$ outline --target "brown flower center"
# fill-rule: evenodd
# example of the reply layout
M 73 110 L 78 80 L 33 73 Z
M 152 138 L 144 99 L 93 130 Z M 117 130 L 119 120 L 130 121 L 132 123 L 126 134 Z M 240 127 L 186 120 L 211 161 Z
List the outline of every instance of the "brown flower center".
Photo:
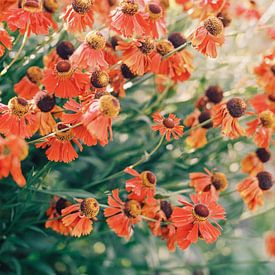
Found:
M 106 39 L 104 37 L 100 32 L 96 31 L 92 31 L 88 33 L 85 38 L 85 42 L 89 45 L 89 47 L 95 50 L 99 50 L 104 49 L 106 43 Z
M 118 99 L 111 95 L 103 95 L 99 100 L 99 108 L 102 113 L 107 116 L 112 118 L 117 116 L 119 114 L 120 108 L 120 104 Z
M 226 189 L 228 182 L 227 184 L 227 179 L 225 175 L 225 174 L 218 172 L 212 175 L 211 181 L 214 186 L 216 190 L 220 191 L 224 191 Z
M 75 49 L 73 45 L 70 41 L 63 41 L 59 43 L 56 49 L 57 54 L 63 59 L 69 59 L 70 56 L 74 53 Z
M 141 207 L 139 202 L 135 200 L 130 200 L 126 202 L 125 206 L 125 210 L 124 210 L 126 215 L 129 217 L 135 218 L 139 216 L 141 213 Z
M 174 128 L 175 124 L 173 119 L 169 118 L 165 118 L 163 121 L 163 125 L 167 128 L 170 129 Z
M 203 221 L 206 220 L 210 213 L 209 214 L 209 210 L 207 206 L 203 204 L 198 204 L 196 205 L 195 205 L 193 210 L 193 214 L 199 221 Z
M 187 41 L 180 32 L 174 32 L 169 35 L 168 40 L 173 44 L 174 48 L 177 48 L 185 44 Z
M 232 20 L 232 19 L 228 13 L 226 12 L 219 12 L 217 15 L 217 16 L 222 22 L 224 27 L 228 27 L 230 24 Z
M 43 90 L 45 91 L 40 91 L 35 95 L 34 100 L 35 103 L 38 108 L 43 112 L 49 112 L 54 108 L 56 103 L 54 95 L 51 95 L 47 93 L 47 91 Z
M 141 173 L 141 177 L 143 182 L 143 185 L 147 187 L 154 188 L 157 182 L 157 178 L 156 178 L 155 174 L 150 171 L 145 171 Z
M 69 129 L 69 125 L 64 124 L 60 122 L 61 123 L 58 123 L 56 127 L 58 131 L 62 130 L 64 131 L 55 133 L 56 138 L 61 141 L 63 142 L 68 141 L 70 141 L 74 136 L 70 128 Z
M 30 81 L 35 84 L 39 84 L 43 77 L 43 75 L 42 71 L 39 67 L 35 66 L 33 66 L 29 68 L 28 69 L 26 73 L 27 76 Z
M 224 92 L 222 88 L 221 90 L 221 87 L 217 85 L 213 86 L 209 86 L 207 90 L 206 89 L 205 94 L 209 101 L 216 104 L 221 102 L 223 98 L 223 94 Z
M 150 3 L 146 8 L 148 11 L 150 18 L 155 20 L 159 19 L 162 15 L 162 9 L 158 4 L 154 3 Z
M 172 207 L 170 203 L 166 201 L 161 201 L 160 206 L 161 209 L 164 213 L 167 219 L 169 219 L 171 216 L 173 211 Z
M 275 119 L 274 121 L 274 116 L 273 112 L 272 112 L 268 110 L 261 112 L 259 115 L 260 120 L 262 125 L 263 126 L 267 128 L 272 128 L 274 125 Z
M 42 4 L 40 0 L 23 0 L 22 4 L 22 8 L 25 10 L 29 12 L 38 12 L 42 11 Z
M 166 40 L 161 40 L 163 41 L 158 42 L 156 46 L 156 49 L 159 54 L 163 56 L 171 52 L 172 50 L 173 52 L 174 47 L 172 43 L 170 41 Z
M 55 208 L 58 213 L 59 214 L 61 215 L 62 214 L 62 210 L 67 207 L 73 204 L 69 201 L 65 199 L 61 198 L 60 198 L 56 201 Z
M 211 119 L 211 113 L 208 111 L 205 111 L 201 112 L 198 118 L 200 124 L 205 122 Z M 213 124 L 211 120 L 210 122 L 200 127 L 207 129 L 208 129 L 213 127 Z
M 98 201 L 96 199 L 92 198 L 87 198 L 81 202 L 80 208 L 82 212 L 86 217 L 90 219 L 94 219 L 97 215 L 99 212 L 100 207 Z
M 122 64 L 120 68 L 121 70 L 121 72 L 124 78 L 129 79 L 131 79 L 135 77 L 135 75 L 126 64 Z
M 137 3 L 133 0 L 125 0 L 120 2 L 120 6 L 123 13 L 131 16 L 135 15 L 138 11 L 138 7 L 139 8 Z
M 233 98 L 229 100 L 226 105 L 227 105 L 227 108 L 230 115 L 235 118 L 238 118 L 244 115 L 246 110 L 246 103 L 240 98 Z
M 101 88 L 106 87 L 109 83 L 109 74 L 107 72 L 103 71 L 96 71 L 92 73 L 91 78 L 91 84 L 96 88 Z
M 261 171 L 263 172 L 259 172 L 256 176 L 257 177 L 259 186 L 261 190 L 266 191 L 264 190 L 268 190 L 272 187 L 273 183 L 272 180 L 272 176 L 269 172 L 265 171 Z
M 27 100 L 23 99 L 25 98 L 18 97 L 14 97 L 10 99 L 8 103 L 8 106 L 11 111 L 12 114 L 16 116 L 20 119 L 29 112 L 30 106 L 30 105 Z
M 265 148 L 257 148 L 256 153 L 256 154 L 260 161 L 264 163 L 269 161 L 271 157 L 271 155 L 270 151 Z
M 209 33 L 214 36 L 217 36 L 222 33 L 223 29 L 223 24 L 221 20 L 215 16 L 211 16 L 204 20 L 204 26 Z
M 72 72 L 72 67 L 70 62 L 66 60 L 63 60 L 59 61 L 56 65 L 56 70 L 58 74 L 58 75 L 65 76 L 70 75 Z
M 78 14 L 83 14 L 87 12 L 92 6 L 93 5 L 93 1 L 91 0 L 73 0 L 72 2 L 72 6 L 75 12 L 80 13 Z
M 144 54 L 148 54 L 152 52 L 154 49 L 154 43 L 152 39 L 148 38 L 147 37 L 144 41 L 140 42 L 141 44 L 142 45 L 138 47 L 140 51 Z

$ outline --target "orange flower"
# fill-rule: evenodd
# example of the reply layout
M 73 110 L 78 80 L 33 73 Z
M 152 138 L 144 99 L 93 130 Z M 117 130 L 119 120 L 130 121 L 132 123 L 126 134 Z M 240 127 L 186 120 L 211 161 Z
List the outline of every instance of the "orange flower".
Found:
M 8 10 L 6 19 L 8 26 L 11 31 L 15 31 L 18 29 L 21 34 L 25 34 L 28 24 L 29 28 L 28 34 L 33 33 L 38 35 L 43 33 L 43 35 L 48 34 L 50 27 L 54 27 L 53 20 L 50 14 L 42 11 L 42 0 L 22 0 L 22 8 L 12 9 Z
M 247 136 L 254 136 L 254 140 L 255 144 L 259 147 L 265 147 L 265 148 L 269 147 L 272 136 L 273 129 L 275 125 L 275 118 L 274 113 L 268 110 L 261 112 L 256 119 L 252 121 L 247 123 L 248 128 L 246 130 Z
M 110 28 L 119 34 L 125 37 L 131 37 L 135 35 L 140 36 L 144 34 L 147 27 L 147 23 L 142 12 L 141 13 L 141 8 L 144 8 L 144 4 L 143 0 L 122 0 L 119 5 L 116 9 L 112 11 L 111 16 Z
M 250 210 L 255 210 L 257 206 L 263 206 L 264 202 L 264 193 L 269 190 L 272 186 L 273 184 L 272 180 L 272 176 L 269 172 L 265 171 L 261 171 L 255 176 L 251 176 L 245 179 L 237 185 L 237 190 L 240 194 L 244 201 L 247 205 Z
M 100 207 L 96 199 L 92 198 L 88 198 L 86 199 L 74 199 L 78 202 L 72 205 L 65 208 L 61 211 L 63 217 L 62 220 L 63 224 L 67 227 L 71 227 L 70 235 L 76 237 L 85 236 L 83 235 L 88 235 L 92 232 L 93 228 L 93 221 L 97 220 L 96 216 L 98 215 Z
M 45 228 L 50 228 L 54 231 L 58 233 L 66 236 L 70 235 L 71 231 L 71 228 L 64 225 L 61 219 L 62 215 L 61 216 L 61 211 L 65 208 L 71 205 L 72 204 L 68 201 L 62 198 L 55 196 L 52 201 L 46 213 L 48 217 L 48 219 L 45 224 Z
M 104 50 L 106 42 L 106 41 L 104 37 L 100 32 L 96 31 L 92 31 L 87 34 L 85 38 L 85 42 L 81 44 L 73 54 L 70 59 L 71 59 L 72 63 L 77 64 L 79 68 L 94 70 L 99 69 L 97 68 L 103 69 L 108 67 L 108 63 L 105 61 L 103 48 Z
M 224 28 L 221 20 L 215 16 L 210 16 L 205 20 L 203 21 L 203 25 L 198 27 L 190 36 L 190 39 L 194 47 L 200 52 L 205 55 L 209 56 L 213 58 L 217 57 L 217 51 L 216 47 L 221 46 L 224 42 L 224 37 L 223 30 Z
M 135 200 L 128 200 L 124 203 L 119 197 L 119 191 L 120 190 L 116 189 L 112 191 L 112 196 L 108 195 L 108 203 L 109 207 L 104 210 L 104 215 L 107 219 L 106 221 L 111 230 L 115 232 L 119 237 L 125 237 L 128 241 L 133 233 L 133 225 L 141 221 L 141 216 L 140 218 L 141 211 L 141 207 L 139 202 Z
M 213 199 L 217 200 L 219 196 L 219 193 L 223 191 L 227 188 L 228 182 L 227 184 L 227 179 L 224 173 L 218 172 L 211 173 L 208 169 L 205 168 L 206 173 L 207 174 L 198 172 L 188 174 L 191 181 L 190 186 L 195 188 L 196 193 L 203 193 L 205 192 L 210 193 L 213 198 Z
M 14 89 L 16 93 L 20 96 L 25 98 L 26 99 L 30 99 L 40 90 L 39 86 L 43 77 L 43 73 L 41 69 L 37 66 L 33 66 L 27 69 L 26 76 L 21 79 L 18 83 L 14 85 Z
M 152 39 L 148 38 L 142 38 L 140 39 L 135 39 L 130 42 L 118 41 L 118 45 L 115 49 L 122 51 L 122 59 L 121 57 L 122 62 L 126 64 L 134 74 L 141 75 L 151 70 L 153 52 L 154 50 L 154 43 Z
M 4 0 L 0 1 L 0 12 L 1 10 L 0 17 L 0 22 L 4 21 L 6 16 L 6 13 L 9 9 L 18 7 L 18 0 Z
M 116 117 L 119 113 L 120 109 L 120 104 L 118 100 L 114 97 L 110 95 L 104 95 L 97 99 L 93 99 L 87 110 L 84 114 L 82 120 L 85 126 L 91 134 L 93 136 L 98 139 L 102 146 L 108 144 L 108 139 L 112 140 L 112 119 Z
M 192 203 L 187 202 L 180 199 L 179 201 L 184 205 L 182 208 L 178 207 L 175 207 L 172 214 L 172 221 L 177 229 L 177 238 L 178 244 L 180 248 L 185 249 L 192 243 L 196 243 L 199 237 L 209 243 L 215 242 L 221 233 L 216 227 L 211 224 L 211 222 L 215 224 L 220 228 L 221 228 L 216 220 L 225 220 L 225 212 L 222 206 L 216 203 L 209 193 L 201 193 L 203 194 L 190 195 Z
M 78 147 L 81 152 L 83 149 L 82 145 L 79 142 L 77 138 L 73 134 L 71 129 L 69 129 L 69 125 L 61 124 L 63 123 L 58 123 L 56 126 L 56 131 L 64 130 L 62 132 L 58 132 L 53 136 L 45 138 L 46 141 L 39 143 L 35 144 L 37 148 L 43 148 L 49 147 L 46 151 L 47 158 L 51 161 L 59 162 L 63 162 L 67 163 L 70 162 L 78 157 L 78 155 L 72 145 L 73 141 Z
M 274 92 L 274 96 L 271 94 L 258 94 L 251 98 L 250 101 L 251 104 L 258 114 L 259 113 L 268 109 L 274 113 L 275 113 L 275 94 Z
M 48 92 L 53 93 L 57 96 L 62 98 L 73 97 L 77 96 L 85 92 L 89 87 L 89 75 L 81 72 L 81 70 L 75 67 L 67 60 L 61 60 L 56 64 L 55 69 L 45 69 L 43 81 L 42 81 L 44 85 Z
M 171 133 L 174 139 L 179 139 L 182 135 L 183 137 L 183 131 L 184 127 L 180 125 L 180 119 L 175 117 L 177 116 L 174 114 L 169 114 L 168 118 L 163 117 L 160 113 L 156 113 L 154 114 L 153 115 L 153 119 L 156 124 L 157 122 L 157 125 L 152 126 L 152 130 L 155 131 L 159 131 L 161 136 L 165 135 L 166 140 L 169 141 L 171 140 Z
M 19 136 L 23 138 L 28 138 L 32 136 L 36 132 L 38 128 L 38 118 L 36 114 L 31 110 L 31 105 L 28 101 L 21 97 L 14 97 L 8 101 L 8 105 L 3 105 L 5 104 L 0 103 L 0 133 L 7 134 L 13 134 Z
M 223 134 L 231 138 L 237 138 L 244 135 L 245 133 L 244 129 L 239 125 L 238 118 L 239 118 L 245 114 L 246 108 L 246 103 L 240 98 L 233 98 L 225 102 L 223 102 L 217 105 L 213 106 L 212 110 L 213 112 L 213 127 L 216 128 L 221 126 Z
M 73 0 L 71 5 L 67 6 L 66 12 L 63 16 L 63 20 L 65 21 L 66 28 L 68 32 L 75 33 L 79 33 L 84 32 L 88 28 L 92 29 L 94 21 L 93 8 L 93 1 L 91 0 Z
M 264 170 L 264 163 L 270 160 L 271 154 L 266 148 L 259 148 L 254 152 L 250 153 L 241 161 L 242 171 L 242 172 L 247 173 L 252 176 L 255 176 L 260 172 Z
M 274 231 L 270 231 L 265 234 L 265 247 L 267 255 L 273 258 L 275 257 L 275 233 Z
M 144 202 L 145 200 L 149 203 L 153 201 L 154 199 L 155 192 L 157 180 L 155 175 L 150 171 L 145 171 L 141 173 L 139 173 L 135 170 L 129 167 L 128 167 L 123 171 L 135 177 L 131 179 L 126 181 L 126 190 L 127 192 L 131 192 L 128 196 L 129 199 L 133 199 L 138 201 L 140 202 Z
M 0 179 L 4 177 L 8 177 L 10 173 L 19 187 L 25 187 L 26 181 L 22 173 L 21 168 L 21 161 L 27 157 L 28 153 L 28 145 L 24 140 L 19 137 L 12 135 L 3 138 L 0 135 Z
M 3 28 L 2 24 L 0 22 L 0 57 L 2 57 L 4 55 L 5 51 L 6 48 L 10 50 L 12 49 L 12 39 L 9 35 L 7 31 Z

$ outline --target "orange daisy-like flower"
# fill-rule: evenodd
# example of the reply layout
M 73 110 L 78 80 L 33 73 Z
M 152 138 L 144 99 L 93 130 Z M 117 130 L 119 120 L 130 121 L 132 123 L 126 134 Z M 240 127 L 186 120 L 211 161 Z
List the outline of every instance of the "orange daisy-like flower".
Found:
M 195 31 L 191 34 L 190 39 L 194 47 L 200 52 L 205 55 L 209 56 L 213 58 L 217 57 L 217 51 L 216 46 L 220 46 L 224 43 L 223 24 L 221 20 L 215 16 L 210 16 L 205 20 L 203 21 L 203 25 L 198 27 Z
M 0 22 L 0 57 L 2 57 L 4 55 L 6 47 L 9 50 L 13 49 L 12 48 L 12 39 L 9 35 L 7 31 L 3 28 L 2 24 Z
M 38 35 L 43 33 L 43 35 L 48 34 L 50 27 L 54 27 L 53 20 L 50 14 L 42 11 L 42 0 L 23 0 L 21 4 L 22 8 L 8 10 L 6 19 L 8 26 L 11 31 L 15 31 L 18 29 L 21 34 L 24 34 L 29 26 L 28 34 L 33 33 Z
M 248 154 L 241 162 L 242 172 L 246 173 L 252 176 L 255 176 L 260 172 L 264 170 L 264 163 L 268 162 L 270 160 L 271 156 L 271 155 L 270 151 L 265 148 L 256 148 L 258 149 L 254 152 Z
M 264 242 L 265 240 L 265 247 L 267 255 L 273 258 L 275 257 L 275 232 L 273 231 L 269 231 L 271 232 L 267 232 L 265 235 Z
M 237 190 L 240 194 L 244 201 L 247 205 L 250 210 L 255 210 L 257 206 L 263 206 L 264 202 L 264 193 L 270 189 L 271 189 L 273 185 L 273 181 L 272 176 L 269 172 L 265 171 L 261 171 L 255 176 L 251 176 L 245 179 L 237 185 Z
M 92 29 L 94 21 L 93 8 L 93 0 L 73 0 L 71 5 L 67 6 L 66 12 L 63 16 L 63 21 L 64 19 L 67 29 L 67 31 L 73 33 L 79 33 L 84 32 L 88 28 Z
M 53 93 L 57 96 L 63 98 L 74 97 L 84 93 L 89 87 L 89 75 L 81 72 L 79 68 L 73 66 L 70 61 L 66 60 L 60 60 L 56 65 L 54 69 L 45 69 L 43 81 L 42 80 L 43 84 L 49 93 Z
M 89 198 L 85 199 L 74 199 L 78 202 L 72 205 L 65 208 L 61 211 L 63 217 L 62 220 L 63 224 L 67 227 L 70 227 L 71 229 L 70 235 L 76 237 L 85 236 L 83 235 L 88 235 L 92 232 L 93 228 L 93 221 L 97 220 L 96 216 L 98 215 L 100 207 L 98 201 L 93 198 Z
M 43 73 L 41 69 L 37 66 L 33 66 L 29 68 L 28 69 L 26 73 L 26 74 L 18 83 L 14 85 L 14 89 L 16 93 L 20 96 L 25 98 L 26 99 L 30 99 L 40 90 L 39 86 L 41 83 L 43 77 Z
M 222 131 L 223 134 L 231 138 L 237 138 L 246 134 L 243 128 L 239 125 L 238 118 L 242 117 L 245 113 L 246 109 L 246 103 L 240 98 L 233 98 L 225 102 L 223 102 L 217 105 L 213 106 L 212 110 L 213 112 L 213 127 L 218 128 L 216 127 L 221 127 Z
M 274 113 L 268 110 L 267 110 L 258 114 L 258 118 L 252 121 L 247 123 L 248 128 L 246 130 L 247 136 L 254 136 L 254 140 L 255 144 L 259 147 L 265 147 L 265 148 L 269 147 L 271 141 L 272 135 L 273 130 L 274 132 L 275 121 L 275 117 Z
M 112 191 L 112 196 L 108 195 L 108 203 L 109 207 L 104 210 L 104 215 L 107 219 L 106 221 L 111 230 L 115 232 L 119 237 L 125 237 L 128 241 L 133 233 L 133 225 L 141 221 L 141 206 L 139 202 L 135 200 L 128 200 L 125 202 L 122 201 L 119 196 L 119 191 L 120 190 L 116 189 Z
M 140 36 L 144 34 L 147 27 L 147 23 L 144 17 L 144 13 L 142 13 L 140 9 L 144 7 L 144 3 L 143 0 L 122 0 L 117 8 L 111 13 L 111 17 L 110 28 L 119 34 L 125 37 L 131 37 L 135 35 Z
M 122 51 L 122 62 L 127 65 L 134 74 L 138 75 L 142 75 L 147 72 L 151 70 L 152 60 L 152 56 L 154 49 L 154 41 L 150 38 L 140 38 L 142 39 L 137 39 L 133 40 L 130 42 L 119 41 L 117 46 L 116 49 Z
M 6 177 L 10 174 L 19 187 L 24 187 L 26 183 L 26 180 L 23 175 L 21 169 L 21 161 L 27 157 L 28 153 L 28 145 L 24 140 L 19 137 L 11 135 L 4 138 L 0 137 L 0 179 Z
M 175 114 L 169 114 L 168 118 L 163 117 L 160 113 L 157 113 L 153 114 L 153 119 L 156 124 L 157 122 L 157 125 L 153 125 L 152 128 L 153 131 L 159 131 L 161 136 L 165 135 L 166 140 L 169 141 L 171 140 L 171 135 L 172 135 L 174 139 L 179 139 L 183 134 L 184 127 L 180 125 L 180 120 L 178 117 L 177 119 Z
M 264 55 L 262 63 L 254 69 L 254 72 L 257 77 L 258 84 L 265 90 L 265 92 L 272 94 L 274 97 L 275 85 L 275 66 L 274 62 L 275 50 L 270 54 L 265 56 Z
M 155 192 L 157 180 L 155 175 L 150 171 L 145 171 L 141 173 L 139 173 L 135 170 L 129 167 L 128 167 L 123 171 L 135 177 L 134 178 L 126 181 L 126 188 L 127 192 L 131 192 L 128 197 L 129 199 L 133 199 L 138 201 L 140 202 L 144 202 L 145 200 L 149 203 L 153 201 L 154 199 Z
M 48 217 L 48 219 L 45 223 L 45 228 L 50 228 L 54 231 L 58 233 L 66 236 L 70 235 L 71 231 L 71 227 L 68 227 L 64 225 L 61 219 L 62 215 L 61 216 L 61 211 L 65 208 L 71 205 L 72 204 L 68 201 L 62 198 L 55 196 L 52 201 L 46 213 Z
M 92 31 L 87 34 L 85 38 L 85 42 L 80 45 L 70 58 L 73 63 L 84 69 L 89 69 L 93 71 L 99 68 L 104 69 L 108 67 L 108 63 L 106 61 L 104 57 L 104 51 L 103 51 L 105 47 L 106 41 L 104 37 L 100 32 L 96 31 Z
M 210 193 L 212 197 L 216 200 L 218 199 L 219 195 L 219 193 L 224 191 L 225 190 L 226 190 L 228 184 L 227 179 L 224 173 L 218 172 L 211 173 L 208 169 L 205 168 L 206 173 L 202 173 L 198 172 L 192 173 L 189 174 L 190 182 L 190 186 L 195 188 L 196 193 L 202 193 L 206 192 Z
M 13 134 L 19 136 L 23 138 L 28 138 L 32 136 L 36 132 L 38 128 L 38 119 L 36 114 L 31 110 L 31 105 L 28 101 L 21 97 L 14 97 L 8 101 L 8 105 L 3 105 L 5 104 L 0 103 L 0 133 L 7 134 Z
M 275 113 L 275 93 L 274 91 L 274 96 L 272 93 L 268 94 L 258 94 L 251 98 L 250 101 L 251 104 L 258 114 L 259 113 L 268 109 L 274 113 Z
M 72 142 L 76 144 L 81 152 L 83 149 L 82 145 L 80 144 L 78 140 L 74 135 L 69 127 L 69 125 L 66 125 L 62 123 L 58 123 L 56 126 L 56 131 L 64 130 L 60 132 L 56 132 L 54 136 L 52 137 L 47 137 L 45 142 L 37 143 L 36 146 L 38 148 L 47 148 L 46 152 L 47 158 L 51 161 L 59 162 L 63 162 L 67 163 L 72 161 L 76 159 L 78 155 L 74 148 L 72 144 Z
M 114 97 L 110 95 L 104 95 L 97 99 L 93 99 L 87 110 L 83 115 L 82 120 L 84 124 L 87 128 L 91 135 L 98 139 L 102 146 L 108 144 L 108 139 L 112 140 L 112 119 L 116 117 L 119 113 L 120 109 L 120 104 L 118 100 Z
M 209 193 L 201 193 L 203 194 L 190 195 L 192 203 L 180 199 L 179 202 L 185 205 L 181 208 L 179 207 L 175 207 L 172 214 L 172 221 L 177 229 L 177 238 L 178 244 L 181 249 L 187 249 L 191 243 L 196 243 L 199 237 L 209 243 L 215 242 L 221 233 L 212 223 L 216 224 L 221 230 L 220 226 L 217 222 L 217 220 L 225 220 L 225 212 L 222 206 L 217 203 Z

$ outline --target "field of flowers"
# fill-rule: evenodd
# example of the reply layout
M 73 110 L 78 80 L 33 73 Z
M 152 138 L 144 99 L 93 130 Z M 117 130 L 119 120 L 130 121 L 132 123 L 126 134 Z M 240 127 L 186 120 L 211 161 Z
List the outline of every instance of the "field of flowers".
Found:
M 217 275 L 273 275 L 275 271 L 275 151 L 275 0 L 248 1 L 224 0 L 0 0 L 0 274 L 84 275 L 88 274 Z

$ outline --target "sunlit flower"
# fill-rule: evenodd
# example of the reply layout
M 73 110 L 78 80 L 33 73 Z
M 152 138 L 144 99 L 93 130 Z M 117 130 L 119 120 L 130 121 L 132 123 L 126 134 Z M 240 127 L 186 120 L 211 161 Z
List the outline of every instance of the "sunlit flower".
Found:
M 10 174 L 19 187 L 24 187 L 26 183 L 26 180 L 23 175 L 21 169 L 21 161 L 25 159 L 28 155 L 28 145 L 24 140 L 19 137 L 11 135 L 4 138 L 0 137 L 0 179 L 6 177 Z
M 50 228 L 54 231 L 58 233 L 66 236 L 70 235 L 71 231 L 71 227 L 68 227 L 63 224 L 61 217 L 62 217 L 61 212 L 63 209 L 71 205 L 72 204 L 68 201 L 62 198 L 55 196 L 51 202 L 50 206 L 47 210 L 46 214 L 48 218 L 48 219 L 45 223 L 45 228 Z
M 37 149 L 38 148 L 43 148 L 41 149 L 47 148 L 46 153 L 47 158 L 51 161 L 59 162 L 63 162 L 67 163 L 72 161 L 76 159 L 78 155 L 73 146 L 72 143 L 75 143 L 78 147 L 81 152 L 83 149 L 82 145 L 80 144 L 78 140 L 74 135 L 68 125 L 63 124 L 59 122 L 56 126 L 56 132 L 54 136 L 48 137 L 45 138 L 45 141 L 36 144 Z
M 0 22 L 0 58 L 4 55 L 6 48 L 9 50 L 13 49 L 12 48 L 12 39 L 9 35 L 7 31 L 5 30 L 1 24 Z
M 265 247 L 267 255 L 273 258 L 275 257 L 275 231 L 270 231 L 265 234 L 265 239 L 264 237 L 265 243 Z
M 250 101 L 251 104 L 256 111 L 258 113 L 262 113 L 260 112 L 265 111 L 268 109 L 274 113 L 275 113 L 275 93 L 274 91 L 274 96 L 272 93 L 268 94 L 258 94 L 251 98 Z
M 256 148 L 258 149 L 254 152 L 249 153 L 248 155 L 243 158 L 241 162 L 242 172 L 247 173 L 252 176 L 255 176 L 260 172 L 264 170 L 264 163 L 268 162 L 270 160 L 271 156 L 271 155 L 270 151 L 265 148 Z
M 48 92 L 53 93 L 58 97 L 64 98 L 73 97 L 77 96 L 85 92 L 89 87 L 89 75 L 81 72 L 81 70 L 73 65 L 67 60 L 60 60 L 56 65 L 54 69 L 45 69 L 44 74 L 43 83 Z
M 43 76 L 43 74 L 42 69 L 36 66 L 31 66 L 33 67 L 28 68 L 26 74 L 18 83 L 14 85 L 14 89 L 16 93 L 20 96 L 25 98 L 26 99 L 31 99 L 40 89 L 39 87 L 41 83 Z
M 88 235 L 92 232 L 93 228 L 93 221 L 97 220 L 96 216 L 98 215 L 100 207 L 98 201 L 94 198 L 89 198 L 85 199 L 74 199 L 78 202 L 61 210 L 62 216 L 63 216 L 62 220 L 63 224 L 67 227 L 71 227 L 70 235 L 76 237 L 85 236 L 83 235 Z
M 153 118 L 154 122 L 158 125 L 153 125 L 152 128 L 153 131 L 159 131 L 161 136 L 165 135 L 166 140 L 169 141 L 171 140 L 171 135 L 172 135 L 174 139 L 179 139 L 183 134 L 184 127 L 180 124 L 180 120 L 178 117 L 177 119 L 175 114 L 169 114 L 168 118 L 163 117 L 160 113 L 155 113 L 154 115 L 153 113 Z
M 275 117 L 274 113 L 268 110 L 258 113 L 258 117 L 254 120 L 247 123 L 248 128 L 246 130 L 247 136 L 251 136 L 255 137 L 253 139 L 255 143 L 258 147 L 269 147 L 271 141 L 273 129 L 275 125 Z
M 210 85 L 205 91 L 205 96 L 206 96 L 208 101 L 213 104 L 217 104 L 221 102 L 224 96 L 224 92 L 222 88 L 218 85 Z
M 228 184 L 227 179 L 224 173 L 218 172 L 211 172 L 207 169 L 205 168 L 206 173 L 197 172 L 189 174 L 190 182 L 190 186 L 195 188 L 195 192 L 200 193 L 209 192 L 214 199 L 217 200 L 220 192 L 222 192 L 226 189 Z
M 21 97 L 14 97 L 9 100 L 8 105 L 0 103 L 0 133 L 7 134 L 13 134 L 19 136 L 23 138 L 28 138 L 32 136 L 36 132 L 38 128 L 38 120 L 37 116 L 31 109 L 31 105 L 28 101 Z
M 141 221 L 141 207 L 139 202 L 135 200 L 128 200 L 125 202 L 122 201 L 119 196 L 119 191 L 120 190 L 116 189 L 112 191 L 112 196 L 108 195 L 108 203 L 109 207 L 104 210 L 104 215 L 107 219 L 106 221 L 111 230 L 115 232 L 119 237 L 125 237 L 128 241 L 133 233 L 133 225 Z
M 128 167 L 123 171 L 135 177 L 131 179 L 126 181 L 126 188 L 127 192 L 131 192 L 128 196 L 129 199 L 133 199 L 138 201 L 140 202 L 144 202 L 145 200 L 149 203 L 152 202 L 155 194 L 156 185 L 157 181 L 156 176 L 150 171 L 144 171 L 141 173 L 139 173 L 135 170 L 129 167 Z
M 213 127 L 218 128 L 216 127 L 221 127 L 222 133 L 226 136 L 230 137 L 231 138 L 237 138 L 244 135 L 245 133 L 244 129 L 239 125 L 238 118 L 242 117 L 245 113 L 246 109 L 246 103 L 240 98 L 233 98 L 225 102 L 220 103 L 217 105 L 213 106 L 212 110 L 213 112 Z
M 196 243 L 199 237 L 207 242 L 205 243 L 210 243 L 215 242 L 221 233 L 218 228 L 222 229 L 216 220 L 225 220 L 225 212 L 222 206 L 216 203 L 209 193 L 201 193 L 203 194 L 190 195 L 192 203 L 187 202 L 181 199 L 178 201 L 184 205 L 182 208 L 178 207 L 175 207 L 172 214 L 172 221 L 177 228 L 177 238 L 178 244 L 180 248 L 185 249 L 192 243 Z M 217 228 L 211 223 L 213 223 L 219 227 Z
M 205 20 L 203 21 L 203 25 L 198 27 L 195 31 L 191 34 L 190 39 L 194 47 L 200 52 L 205 55 L 209 56 L 213 58 L 217 57 L 217 46 L 221 46 L 224 42 L 224 37 L 223 30 L 224 28 L 221 20 L 218 18 L 214 16 L 210 16 Z
M 237 185 L 237 190 L 240 194 L 244 201 L 247 205 L 250 210 L 255 210 L 257 206 L 261 207 L 264 203 L 264 193 L 270 189 L 271 189 L 273 185 L 273 181 L 272 176 L 269 172 L 265 171 L 261 171 L 255 176 L 251 176 L 245 179 Z
M 116 9 L 112 11 L 111 16 L 110 28 L 119 34 L 123 35 L 125 37 L 131 37 L 135 35 L 140 36 L 144 34 L 147 27 L 147 23 L 144 17 L 144 13 L 141 12 L 141 8 L 143 8 L 144 4 L 143 0 L 122 0 L 119 5 Z
M 94 21 L 93 8 L 93 0 L 73 0 L 71 5 L 67 6 L 66 12 L 63 16 L 63 20 L 65 21 L 67 31 L 73 33 L 79 33 L 83 32 L 88 28 L 92 29 Z

